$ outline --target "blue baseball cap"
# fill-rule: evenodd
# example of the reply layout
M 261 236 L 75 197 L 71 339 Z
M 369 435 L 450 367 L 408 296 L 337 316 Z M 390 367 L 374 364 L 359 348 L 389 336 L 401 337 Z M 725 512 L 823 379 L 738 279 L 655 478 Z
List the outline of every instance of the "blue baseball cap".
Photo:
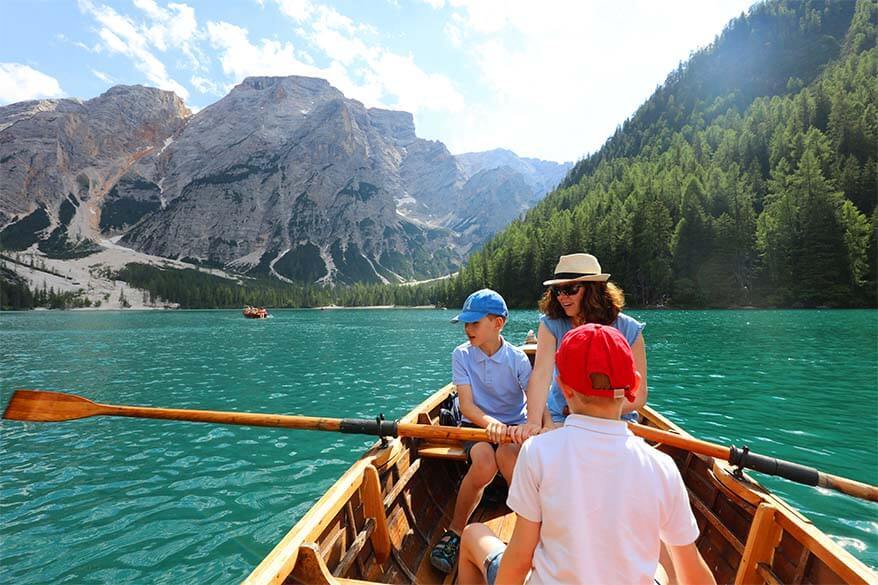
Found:
M 471 294 L 466 300 L 460 313 L 451 320 L 452 324 L 461 321 L 467 323 L 478 321 L 489 314 L 496 315 L 506 318 L 508 315 L 508 310 L 505 302 L 502 296 L 498 293 L 490 289 L 481 289 Z

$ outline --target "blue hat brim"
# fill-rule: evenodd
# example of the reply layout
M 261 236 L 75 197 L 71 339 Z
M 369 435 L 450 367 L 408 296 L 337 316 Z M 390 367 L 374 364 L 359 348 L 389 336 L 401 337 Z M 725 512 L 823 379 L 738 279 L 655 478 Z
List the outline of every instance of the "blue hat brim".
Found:
M 460 322 L 469 323 L 478 321 L 489 314 L 485 312 L 473 311 L 463 311 L 450 320 L 451 323 L 456 323 Z

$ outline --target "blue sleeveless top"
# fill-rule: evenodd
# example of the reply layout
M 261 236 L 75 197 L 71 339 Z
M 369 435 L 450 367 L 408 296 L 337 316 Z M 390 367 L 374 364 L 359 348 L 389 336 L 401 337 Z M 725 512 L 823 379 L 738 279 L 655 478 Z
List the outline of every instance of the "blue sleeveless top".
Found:
M 610 325 L 622 333 L 628 342 L 632 347 L 646 325 L 623 313 L 619 313 L 615 321 Z M 551 386 L 548 397 L 548 405 L 550 413 L 556 422 L 564 419 L 563 410 L 568 405 L 557 383 L 557 369 L 554 369 Z M 555 347 L 556 352 L 564 334 L 573 328 L 571 319 L 566 317 L 554 319 L 542 314 L 540 318 L 540 323 L 545 325 L 556 339 Z

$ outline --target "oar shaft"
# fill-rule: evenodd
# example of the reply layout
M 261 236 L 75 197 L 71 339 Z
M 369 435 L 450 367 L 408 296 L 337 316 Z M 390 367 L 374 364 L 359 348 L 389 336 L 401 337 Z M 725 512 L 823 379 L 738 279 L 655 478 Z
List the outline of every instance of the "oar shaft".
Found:
M 691 451 L 700 454 L 724 460 L 729 460 L 730 451 L 728 447 L 723 446 L 669 432 L 638 424 L 629 423 L 627 427 L 636 435 L 647 440 Z
M 430 440 L 487 441 L 487 431 L 483 429 L 450 427 L 396 422 L 388 420 L 362 419 L 343 419 L 288 415 L 245 413 L 226 411 L 212 411 L 126 406 L 97 405 L 107 410 L 101 414 L 140 418 L 150 418 L 199 422 L 325 431 L 393 437 L 408 437 Z
M 107 409 L 99 414 L 137 418 L 146 418 L 240 425 L 311 430 L 336 431 L 340 430 L 341 419 L 288 415 L 232 412 L 234 411 L 212 411 L 145 407 L 135 406 L 114 406 L 97 403 L 98 408 Z
M 819 480 L 817 485 L 824 488 L 836 490 L 855 497 L 872 501 L 878 502 L 878 487 L 853 480 L 821 472 L 819 472 Z

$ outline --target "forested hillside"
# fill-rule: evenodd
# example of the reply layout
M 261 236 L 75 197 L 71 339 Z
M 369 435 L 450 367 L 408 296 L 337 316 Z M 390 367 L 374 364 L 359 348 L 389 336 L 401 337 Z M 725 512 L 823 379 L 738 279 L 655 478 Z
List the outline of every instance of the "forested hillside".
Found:
M 514 306 L 533 307 L 560 254 L 583 251 L 595 254 L 635 306 L 874 306 L 876 302 L 876 149 L 878 145 L 878 85 L 876 81 L 876 4 L 868 0 L 852 1 L 781 0 L 760 4 L 730 23 L 714 43 L 680 66 L 598 152 L 576 164 L 560 188 L 488 243 L 440 293 L 447 305 L 458 306 L 468 292 L 486 285 L 499 290 Z

